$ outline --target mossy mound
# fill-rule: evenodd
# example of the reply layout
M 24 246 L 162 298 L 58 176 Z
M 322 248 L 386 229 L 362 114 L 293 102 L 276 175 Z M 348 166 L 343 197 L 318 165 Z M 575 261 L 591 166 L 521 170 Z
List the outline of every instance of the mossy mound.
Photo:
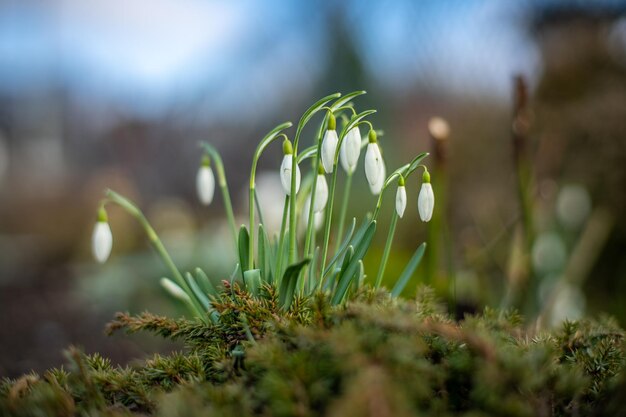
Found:
M 416 300 L 406 301 L 391 298 L 386 292 L 365 289 L 344 306 L 331 309 L 325 296 L 296 300 L 287 313 L 280 311 L 273 288 L 264 288 L 264 296 L 257 300 L 235 287 L 227 288 L 215 305 L 221 316 L 218 324 L 205 325 L 199 321 L 177 320 L 145 314 L 138 316 L 119 314 L 108 330 L 147 331 L 185 342 L 185 351 L 154 357 L 134 367 L 117 367 L 98 355 L 86 355 L 75 349 L 68 350 L 69 366 L 40 375 L 27 375 L 16 381 L 4 380 L 0 386 L 0 416 L 115 416 L 138 415 L 182 416 L 230 415 L 303 416 L 327 415 L 332 416 L 578 416 L 625 415 L 622 392 L 626 392 L 624 332 L 611 320 L 566 322 L 556 331 L 529 335 L 517 314 L 490 310 L 457 323 L 445 315 L 428 290 L 421 290 Z

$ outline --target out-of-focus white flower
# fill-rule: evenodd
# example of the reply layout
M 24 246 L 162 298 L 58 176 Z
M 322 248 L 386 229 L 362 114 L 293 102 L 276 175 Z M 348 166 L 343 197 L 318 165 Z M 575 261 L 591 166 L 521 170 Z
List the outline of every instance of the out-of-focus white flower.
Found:
M 280 175 L 281 183 L 286 194 L 289 196 L 291 192 L 291 179 L 292 173 L 293 153 L 293 149 L 291 143 L 287 138 L 283 143 L 283 150 L 284 156 L 281 164 L 280 171 Z M 296 194 L 299 190 L 301 179 L 301 175 L 300 170 L 298 165 L 296 163 L 295 184 L 295 188 Z
M 106 211 L 101 207 L 98 213 L 98 220 L 94 228 L 92 236 L 92 250 L 94 258 L 100 263 L 104 263 L 108 258 L 111 252 L 113 239 L 111 230 L 108 221 Z
M 326 173 L 332 173 L 333 171 L 334 160 L 337 148 L 338 142 L 338 138 L 336 130 L 336 121 L 334 116 L 331 112 L 328 119 L 328 127 L 325 133 L 322 141 L 321 154 L 321 158 L 322 164 Z
M 375 187 L 378 183 L 381 175 L 384 176 L 384 165 L 379 147 L 377 141 L 377 136 L 373 128 L 369 133 L 369 142 L 367 146 L 364 164 L 366 177 L 371 189 Z
M 440 117 L 432 117 L 428 123 L 428 129 L 430 133 L 434 138 L 439 140 L 443 140 L 447 139 L 450 133 L 450 128 L 448 122 L 444 119 Z
M 402 218 L 406 208 L 407 202 L 407 198 L 406 191 L 404 183 L 404 178 L 400 176 L 400 178 L 396 194 L 396 212 L 400 218 Z
M 361 135 L 358 126 L 349 130 L 343 140 L 340 150 L 340 159 L 343 169 L 349 174 L 353 173 L 357 167 L 361 146 Z
M 423 183 L 420 190 L 418 197 L 418 210 L 420 217 L 422 221 L 427 222 L 431 220 L 433 212 L 434 206 L 434 195 L 432 187 L 430 183 L 430 176 L 428 172 L 429 171 L 425 171 L 423 177 Z
M 556 207 L 557 215 L 561 222 L 568 227 L 574 229 L 580 227 L 589 215 L 591 211 L 591 199 L 587 190 L 582 185 L 566 185 L 561 190 L 558 195 Z
M 304 232 L 308 224 L 309 214 L 311 203 L 311 195 L 309 195 L 305 201 L 303 209 L 303 212 L 301 217 L 303 225 L 300 229 Z M 323 210 L 319 211 L 313 211 L 314 220 L 313 225 L 315 231 L 318 231 L 322 227 L 324 220 L 324 211 Z
M 562 238 L 557 233 L 551 232 L 546 232 L 539 235 L 535 240 L 532 247 L 531 256 L 534 269 L 540 272 L 545 273 L 554 272 L 562 270 L 567 260 L 567 251 Z
M 214 196 L 215 186 L 215 180 L 213 172 L 210 166 L 210 159 L 205 155 L 203 159 L 202 164 L 197 174 L 196 181 L 196 185 L 198 197 L 200 201 L 203 205 L 207 205 L 211 204 Z
M 169 279 L 167 278 L 161 278 L 160 283 L 165 290 L 171 295 L 175 298 L 185 302 L 191 301 L 189 295 L 178 285 Z
M 327 204 L 329 191 L 328 190 L 328 185 L 324 173 L 318 173 L 316 180 L 316 185 L 314 205 L 314 212 L 319 212 L 323 211 Z

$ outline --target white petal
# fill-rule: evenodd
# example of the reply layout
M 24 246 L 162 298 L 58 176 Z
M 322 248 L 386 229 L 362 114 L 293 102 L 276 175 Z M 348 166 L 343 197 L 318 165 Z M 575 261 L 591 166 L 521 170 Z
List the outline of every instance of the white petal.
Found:
M 369 143 L 367 147 L 365 158 L 365 171 L 367 180 L 371 187 L 375 185 L 378 181 L 382 170 L 381 167 L 383 165 L 379 147 L 377 143 Z
M 196 181 L 197 192 L 200 202 L 205 205 L 209 205 L 213 199 L 215 187 L 215 180 L 213 172 L 211 168 L 206 166 L 201 166 L 197 174 Z
M 371 189 L 372 194 L 376 195 L 380 194 L 381 191 L 383 186 L 386 179 L 386 167 L 383 160 L 379 158 L 379 162 L 378 171 L 379 173 L 377 177 L 377 181 L 374 184 L 370 184 L 370 191 Z
M 399 217 L 402 218 L 407 204 L 407 198 L 405 186 L 398 186 L 396 194 L 396 211 Z
M 418 209 L 420 217 L 422 221 L 427 222 L 431 220 L 433 212 L 434 206 L 434 195 L 432 187 L 430 183 L 423 183 L 418 197 Z
M 322 145 L 321 152 L 321 156 L 322 164 L 326 173 L 332 173 L 333 171 L 334 160 L 337 148 L 338 138 L 336 130 L 327 130 L 324 135 Z
M 280 170 L 280 175 L 281 183 L 286 194 L 286 195 L 290 195 L 291 189 L 291 177 L 292 173 L 291 169 L 292 165 L 292 155 L 284 155 Z M 301 179 L 301 175 L 300 170 L 298 165 L 296 165 L 296 194 L 299 190 Z
M 301 217 L 303 225 L 302 231 L 306 230 L 308 223 L 309 213 L 311 201 L 311 196 L 309 195 L 306 200 L 303 209 L 303 213 Z M 324 218 L 324 210 L 318 212 L 314 212 L 314 230 L 317 231 L 320 229 L 323 224 Z
M 329 194 L 327 182 L 325 176 L 318 173 L 316 181 L 317 181 L 316 188 L 314 204 L 314 212 L 318 212 L 323 211 L 327 203 L 328 199 L 328 194 Z
M 92 250 L 94 258 L 100 263 L 104 263 L 108 258 L 111 252 L 113 239 L 110 227 L 107 222 L 97 222 L 94 228 L 92 236 Z
M 340 159 L 343 169 L 348 173 L 352 173 L 356 168 L 360 154 L 361 144 L 361 136 L 358 127 L 355 127 L 348 131 L 342 143 L 340 151 Z
M 169 279 L 167 278 L 161 278 L 160 283 L 165 290 L 171 295 L 175 298 L 184 301 L 190 301 L 188 294 L 178 285 Z

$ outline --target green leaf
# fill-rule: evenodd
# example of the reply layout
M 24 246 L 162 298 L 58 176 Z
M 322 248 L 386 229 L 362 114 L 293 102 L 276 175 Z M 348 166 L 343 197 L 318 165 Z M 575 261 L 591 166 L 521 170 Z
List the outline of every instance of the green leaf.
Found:
M 358 96 L 366 94 L 366 91 L 362 90 L 358 90 L 353 92 L 352 92 L 345 95 L 339 98 L 330 106 L 333 110 L 343 106 L 348 103 L 354 98 Z
M 316 288 L 315 281 L 315 277 L 317 277 L 317 265 L 320 248 L 321 247 L 317 246 L 314 251 L 310 266 L 308 270 L 309 274 L 308 275 L 308 285 L 307 294 L 312 294 Z
M 217 289 L 208 277 L 204 271 L 200 268 L 195 268 L 194 272 L 196 280 L 201 287 L 204 291 L 204 292 L 216 297 L 219 295 Z
M 251 266 L 249 264 L 249 234 L 247 229 L 245 225 L 242 225 L 239 232 L 238 243 L 239 257 L 240 265 L 242 273 L 242 280 L 243 278 L 243 272 L 248 270 Z
M 249 292 L 255 296 L 259 295 L 259 291 L 261 284 L 261 273 L 259 269 L 250 269 L 252 270 L 247 270 L 243 272 L 244 279 L 244 283 Z
M 340 137 L 344 137 L 348 131 L 354 127 L 364 118 L 368 116 L 377 112 L 376 110 L 366 110 L 354 116 L 350 119 L 349 123 L 343 126 Z
M 304 127 L 316 112 L 317 112 L 327 104 L 327 103 L 336 98 L 338 98 L 342 95 L 339 93 L 334 93 L 323 98 L 319 100 L 306 110 L 302 116 L 298 124 L 296 134 L 297 139 L 301 132 Z
M 200 304 L 203 307 L 204 311 L 208 311 L 211 305 L 208 297 L 204 294 L 192 275 L 187 271 L 185 274 L 185 280 L 192 292 L 192 294 Z
M 292 303 L 298 278 L 301 271 L 311 260 L 307 258 L 300 262 L 289 266 L 286 270 L 280 284 L 279 295 L 279 304 L 284 310 L 288 310 Z
M 403 271 L 391 292 L 392 296 L 398 297 L 404 289 L 420 262 L 424 254 L 426 247 L 426 243 L 424 242 L 419 246 Z
M 273 140 L 277 138 L 281 131 L 286 129 L 292 126 L 292 122 L 285 122 L 279 125 L 278 125 L 265 135 L 264 137 L 260 142 L 256 149 L 256 160 L 258 157 L 264 150 Z
M 259 269 L 261 269 L 261 277 L 264 282 L 273 283 L 275 259 L 273 246 L 270 241 L 264 226 L 260 223 L 258 233 L 259 239 L 258 243 Z
M 356 218 L 353 218 L 351 225 L 347 232 L 343 242 L 340 245 L 335 254 L 331 259 L 327 267 L 324 272 L 325 277 L 331 270 L 334 265 L 337 261 L 343 254 L 347 248 L 351 241 L 352 235 L 354 231 L 356 223 Z M 364 231 L 365 230 L 364 226 L 368 223 L 364 223 L 362 227 Z
M 376 229 L 376 221 L 372 221 L 369 225 L 360 241 L 355 247 L 354 254 L 351 258 L 346 268 L 341 271 L 338 278 L 337 286 L 332 298 L 332 303 L 336 305 L 342 302 L 349 287 L 351 280 L 354 279 L 356 273 L 359 267 L 358 261 L 362 260 L 370 246 Z

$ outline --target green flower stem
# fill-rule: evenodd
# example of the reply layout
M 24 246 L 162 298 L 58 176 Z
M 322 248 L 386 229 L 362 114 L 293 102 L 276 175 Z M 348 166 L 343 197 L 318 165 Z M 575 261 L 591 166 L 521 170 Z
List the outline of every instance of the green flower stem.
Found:
M 278 286 L 280 286 L 280 281 L 282 277 L 283 258 L 284 246 L 285 228 L 286 226 L 289 207 L 289 203 L 290 197 L 285 195 L 285 200 L 284 205 L 280 231 L 278 245 L 278 250 L 276 268 L 276 280 Z
M 345 224 L 345 220 L 347 213 L 347 209 L 349 201 L 349 197 L 351 189 L 353 175 L 353 171 L 347 174 L 342 204 L 340 212 L 338 231 L 337 238 L 337 242 L 342 241 Z
M 394 209 L 392 216 L 387 238 L 382 258 L 380 264 L 375 284 L 375 288 L 379 288 L 382 282 L 387 262 L 389 257 L 392 244 L 398 219 L 397 213 Z
M 218 178 L 218 184 L 222 192 L 224 205 L 227 217 L 233 238 L 233 241 L 235 245 L 235 252 L 237 252 L 237 229 L 229 191 L 228 188 L 222 159 L 220 155 L 214 147 L 202 141 L 200 144 L 208 154 L 209 153 L 215 165 Z
M 315 249 L 312 243 L 312 238 L 314 234 L 314 206 L 316 194 L 316 185 L 317 187 L 316 175 L 320 162 L 321 148 L 324 129 L 327 123 L 328 114 L 326 114 L 320 126 L 317 136 L 317 150 L 315 154 L 313 166 L 314 178 L 311 188 L 311 202 L 309 207 L 308 220 L 306 228 L 304 246 L 304 256 L 312 255 Z
M 298 147 L 299 141 L 302 131 L 310 119 L 319 111 L 324 110 L 324 106 L 330 101 L 340 97 L 341 93 L 334 93 L 319 100 L 306 111 L 301 118 L 298 124 L 295 135 L 293 144 L 292 167 L 297 164 Z M 295 264 L 297 257 L 297 248 L 296 229 L 297 225 L 296 210 L 296 198 L 290 199 L 289 212 L 289 264 Z M 296 175 L 295 170 L 292 170 L 291 181 L 291 195 L 295 195 L 295 179 Z M 319 158 L 319 150 L 317 158 Z M 314 180 L 313 184 L 317 183 Z M 308 222 L 311 222 L 311 217 Z M 312 192 L 315 191 L 313 187 Z M 313 200 L 311 205 L 313 206 Z
M 249 240 L 248 265 L 250 269 L 254 269 L 254 259 L 255 231 L 256 225 L 254 220 L 255 188 L 255 178 L 257 165 L 261 155 L 270 143 L 278 138 L 283 137 L 288 140 L 286 135 L 279 132 L 292 126 L 292 122 L 285 122 L 271 130 L 260 142 L 255 151 L 252 162 L 249 186 Z M 292 193 L 295 193 L 295 168 L 292 168 Z M 295 167 L 295 162 L 293 166 Z
M 166 266 L 170 271 L 176 282 L 188 295 L 190 299 L 195 311 L 202 320 L 206 322 L 206 312 L 196 299 L 191 289 L 174 263 L 155 231 L 139 208 L 128 199 L 112 190 L 108 189 L 105 194 L 108 201 L 117 204 L 138 221 L 144 229 L 148 238 L 158 254 L 161 258 Z
M 326 206 L 325 217 L 325 227 L 323 240 L 322 259 L 320 266 L 321 275 L 325 269 L 329 244 L 330 236 L 330 232 L 332 221 L 332 213 L 334 201 L 334 197 L 337 179 L 337 168 L 336 157 L 335 162 L 333 166 L 333 170 L 331 184 L 329 191 L 328 201 Z M 338 148 L 340 147 L 342 138 L 340 138 Z M 320 284 L 322 280 L 322 276 L 320 276 Z

